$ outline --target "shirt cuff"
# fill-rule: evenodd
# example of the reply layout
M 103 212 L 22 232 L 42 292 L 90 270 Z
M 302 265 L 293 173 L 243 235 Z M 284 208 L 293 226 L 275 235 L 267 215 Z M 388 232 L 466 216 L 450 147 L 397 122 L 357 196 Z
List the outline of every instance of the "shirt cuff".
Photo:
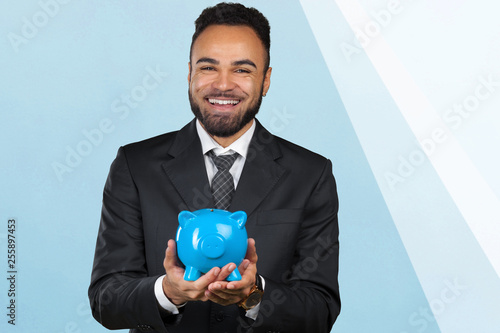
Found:
M 179 312 L 178 308 L 179 308 L 185 305 L 185 303 L 179 306 L 177 306 L 170 301 L 165 295 L 163 291 L 162 282 L 165 275 L 163 275 L 158 278 L 155 282 L 154 289 L 155 295 L 158 302 L 161 307 L 172 314 L 179 314 Z
M 245 316 L 248 318 L 255 320 L 256 320 L 260 307 L 261 302 L 253 308 L 247 311 L 246 312 Z M 261 276 L 260 276 L 262 284 L 262 289 L 264 292 L 265 288 L 265 279 Z

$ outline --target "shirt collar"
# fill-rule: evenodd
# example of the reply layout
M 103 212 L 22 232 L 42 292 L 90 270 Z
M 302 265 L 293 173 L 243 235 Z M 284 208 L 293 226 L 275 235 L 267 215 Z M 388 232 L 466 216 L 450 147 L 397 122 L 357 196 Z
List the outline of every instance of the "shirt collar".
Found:
M 252 119 L 252 125 L 247 131 L 228 147 L 224 148 L 215 141 L 206 131 L 200 124 L 199 120 L 196 120 L 196 126 L 197 132 L 201 142 L 203 155 L 212 149 L 216 155 L 232 153 L 236 152 L 241 156 L 246 159 L 247 154 L 251 139 L 254 133 L 256 125 L 256 121 Z

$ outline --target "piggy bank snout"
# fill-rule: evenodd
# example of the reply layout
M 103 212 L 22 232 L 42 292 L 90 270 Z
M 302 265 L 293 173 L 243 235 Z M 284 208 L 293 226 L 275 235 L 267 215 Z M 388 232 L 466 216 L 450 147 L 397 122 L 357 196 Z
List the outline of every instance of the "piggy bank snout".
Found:
M 208 234 L 203 237 L 200 241 L 200 245 L 201 251 L 206 257 L 213 259 L 219 258 L 224 254 L 225 250 L 225 239 L 218 234 Z

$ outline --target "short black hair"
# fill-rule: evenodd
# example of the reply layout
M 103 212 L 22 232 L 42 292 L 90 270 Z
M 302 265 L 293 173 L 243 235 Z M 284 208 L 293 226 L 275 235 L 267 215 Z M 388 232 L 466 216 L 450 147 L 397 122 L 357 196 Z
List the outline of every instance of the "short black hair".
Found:
M 254 8 L 245 6 L 238 3 L 229 3 L 223 2 L 211 7 L 205 8 L 195 22 L 195 31 L 192 37 L 192 41 L 190 51 L 190 60 L 191 62 L 192 50 L 194 43 L 201 33 L 210 25 L 248 26 L 253 29 L 261 41 L 267 53 L 267 57 L 264 70 L 266 72 L 269 67 L 270 61 L 270 26 L 268 20 L 261 12 Z

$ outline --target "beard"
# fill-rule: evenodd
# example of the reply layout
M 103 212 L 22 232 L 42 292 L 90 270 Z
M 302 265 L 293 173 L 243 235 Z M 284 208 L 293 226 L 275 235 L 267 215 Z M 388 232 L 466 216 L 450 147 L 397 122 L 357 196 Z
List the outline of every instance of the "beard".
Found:
M 213 114 L 208 111 L 202 111 L 200 106 L 193 98 L 190 88 L 188 90 L 189 100 L 192 112 L 201 123 L 205 129 L 210 135 L 218 137 L 229 137 L 237 133 L 255 117 L 259 111 L 262 100 L 263 85 L 262 85 L 258 100 L 256 101 L 245 110 L 244 109 L 236 113 L 218 114 Z M 229 94 L 221 92 L 217 92 L 210 95 L 213 98 L 219 97 L 234 98 L 236 97 Z

